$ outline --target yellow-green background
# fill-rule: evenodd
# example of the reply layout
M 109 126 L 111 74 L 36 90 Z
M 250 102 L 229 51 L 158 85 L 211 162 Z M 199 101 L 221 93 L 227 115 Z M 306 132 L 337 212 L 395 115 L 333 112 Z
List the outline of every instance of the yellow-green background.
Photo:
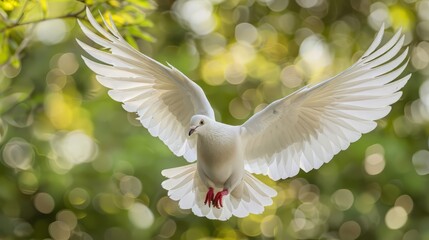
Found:
M 0 239 L 243 239 L 429 239 L 429 152 L 428 147 L 429 105 L 429 0 L 389 0 L 383 1 L 361 0 L 336 1 L 324 0 L 244 0 L 136 1 L 93 1 L 0 0 L 0 156 Z M 265 177 L 259 177 L 279 192 L 272 206 L 267 207 L 263 214 L 240 219 L 234 217 L 225 222 L 208 220 L 179 209 L 160 186 L 162 180 L 161 169 L 187 164 L 185 160 L 174 156 L 159 140 L 154 138 L 135 120 L 136 116 L 125 112 L 119 104 L 110 99 L 80 58 L 83 51 L 76 45 L 75 37 L 89 43 L 76 24 L 76 17 L 85 21 L 85 3 L 96 16 L 99 11 L 106 16 L 110 13 L 127 40 L 146 54 L 164 63 L 168 62 L 182 71 L 202 87 L 215 110 L 217 119 L 230 124 L 241 124 L 256 111 L 273 101 L 309 83 L 315 83 L 342 71 L 358 59 L 371 42 L 382 21 L 386 24 L 386 39 L 401 27 L 410 50 L 410 61 L 406 71 L 413 74 L 400 101 L 396 103 L 388 116 L 378 121 L 378 127 L 335 157 L 331 162 L 309 173 L 301 172 L 294 178 L 274 182 Z

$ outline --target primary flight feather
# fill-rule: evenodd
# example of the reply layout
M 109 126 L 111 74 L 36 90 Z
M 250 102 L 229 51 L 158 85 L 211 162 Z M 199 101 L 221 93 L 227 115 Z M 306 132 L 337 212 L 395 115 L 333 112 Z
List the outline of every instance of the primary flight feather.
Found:
M 79 21 L 80 26 L 87 37 L 109 51 L 101 51 L 77 40 L 80 45 L 89 55 L 103 63 L 95 62 L 83 56 L 87 66 L 96 73 L 98 82 L 112 90 L 108 92 L 112 99 L 123 103 L 124 109 L 129 112 L 136 112 L 142 125 L 147 128 L 152 135 L 161 139 L 175 155 L 182 156 L 189 162 L 197 162 L 184 166 L 165 170 L 161 172 L 167 179 L 161 184 L 168 192 L 169 197 L 177 201 L 182 209 L 192 209 L 194 214 L 212 219 L 226 220 L 233 216 L 244 217 L 251 213 L 255 214 L 262 213 L 265 206 L 272 204 L 272 199 L 277 192 L 252 176 L 252 173 L 267 175 L 274 180 L 283 179 L 294 176 L 302 169 L 307 172 L 319 168 L 336 154 L 376 127 L 376 120 L 386 116 L 391 110 L 390 105 L 398 101 L 402 94 L 400 90 L 410 78 L 410 74 L 400 78 L 407 64 L 408 47 L 401 52 L 405 38 L 399 31 L 385 44 L 380 46 L 384 30 L 383 26 L 369 48 L 355 64 L 336 76 L 312 86 L 307 86 L 287 96 L 272 103 L 249 119 L 242 126 L 232 126 L 215 121 L 214 113 L 202 89 L 178 70 L 171 66 L 167 67 L 139 52 L 129 45 L 120 34 L 110 19 L 110 25 L 103 19 L 106 30 L 99 25 L 87 8 L 87 16 L 90 23 L 100 35 L 94 33 Z

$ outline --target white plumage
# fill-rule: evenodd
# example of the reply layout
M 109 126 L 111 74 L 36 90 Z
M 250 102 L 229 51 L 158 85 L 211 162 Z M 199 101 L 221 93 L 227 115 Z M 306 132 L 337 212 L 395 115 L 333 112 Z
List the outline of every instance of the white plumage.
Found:
M 404 37 L 399 31 L 385 44 L 380 46 L 385 27 L 382 27 L 370 47 L 354 65 L 337 75 L 313 86 L 307 86 L 285 97 L 274 102 L 253 116 L 241 126 L 232 126 L 217 122 L 214 117 L 214 113 L 201 88 L 172 66 L 167 67 L 132 48 L 121 36 L 112 21 L 110 25 L 103 19 L 107 31 L 98 24 L 87 8 L 87 16 L 91 24 L 101 36 L 94 33 L 79 21 L 79 24 L 87 37 L 99 45 L 110 50 L 107 52 L 98 50 L 78 40 L 79 45 L 90 55 L 103 63 L 98 63 L 83 57 L 86 65 L 97 74 L 97 80 L 103 85 L 111 89 L 108 93 L 113 99 L 123 103 L 124 110 L 137 113 L 142 124 L 152 135 L 161 139 L 175 155 L 182 156 L 189 162 L 197 162 L 185 166 L 161 171 L 168 179 L 161 184 L 167 190 L 170 198 L 177 201 L 181 209 L 192 209 L 194 214 L 212 219 L 226 220 L 233 216 L 244 217 L 251 213 L 255 214 L 262 213 L 265 206 L 271 205 L 276 192 L 251 175 L 251 173 L 267 175 L 274 180 L 283 179 L 294 176 L 302 169 L 307 172 L 319 168 L 336 154 L 376 127 L 375 121 L 387 115 L 391 109 L 390 105 L 396 102 L 402 96 L 400 90 L 410 78 L 410 74 L 399 79 L 407 64 L 408 47 L 402 51 Z

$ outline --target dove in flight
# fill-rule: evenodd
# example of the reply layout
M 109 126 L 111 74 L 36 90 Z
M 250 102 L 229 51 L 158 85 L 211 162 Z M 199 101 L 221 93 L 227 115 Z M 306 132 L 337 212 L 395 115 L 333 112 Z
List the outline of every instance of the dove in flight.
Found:
M 233 216 L 244 217 L 250 214 L 259 214 L 264 211 L 264 207 L 272 204 L 272 198 L 277 194 L 275 190 L 255 178 L 252 174 L 268 175 L 273 180 L 285 179 L 297 175 L 300 169 L 306 172 L 320 167 L 331 160 L 339 151 L 347 149 L 351 143 L 357 141 L 363 133 L 368 133 L 377 126 L 375 121 L 387 115 L 391 109 L 390 105 L 398 101 L 402 94 L 401 90 L 412 74 L 399 78 L 408 63 L 408 48 L 402 51 L 404 38 L 400 31 L 396 32 L 388 42 L 380 46 L 384 31 L 384 25 L 379 31 L 370 47 L 356 63 L 337 75 L 312 86 L 306 86 L 287 96 L 273 102 L 239 126 L 226 125 L 215 120 L 214 112 L 201 88 L 179 71 L 172 66 L 165 66 L 136 50 L 124 40 L 111 19 L 109 24 L 102 18 L 106 29 L 100 26 L 91 14 L 90 10 L 86 9 L 88 20 L 98 34 L 90 30 L 79 21 L 80 28 L 88 38 L 109 51 L 101 51 L 78 40 L 78 44 L 90 55 L 102 63 L 83 57 L 84 62 L 97 76 L 97 80 L 106 87 L 112 89 L 108 93 L 113 100 L 123 103 L 123 107 L 127 112 L 136 112 L 141 123 L 152 135 L 161 139 L 175 155 L 182 156 L 189 162 L 195 162 L 184 166 L 163 170 L 161 174 L 167 178 L 162 184 L 171 199 L 177 201 L 181 209 L 192 209 L 193 214 L 211 219 L 226 220 Z

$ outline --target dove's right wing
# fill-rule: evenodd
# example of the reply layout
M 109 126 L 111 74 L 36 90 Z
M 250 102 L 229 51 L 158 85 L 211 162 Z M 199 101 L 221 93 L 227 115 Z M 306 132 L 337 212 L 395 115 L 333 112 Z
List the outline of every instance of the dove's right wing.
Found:
M 257 113 L 242 125 L 243 135 L 245 146 L 246 169 L 251 172 L 265 174 L 275 180 L 294 176 L 302 169 L 307 172 L 313 169 L 318 169 L 322 164 L 331 160 L 333 156 L 341 150 L 348 148 L 349 144 L 359 139 L 363 133 L 367 133 L 376 127 L 376 120 L 381 118 L 388 114 L 391 109 L 390 105 L 397 101 L 402 94 L 399 90 L 405 85 L 410 76 L 408 75 L 398 80 L 398 76 L 403 72 L 407 64 L 406 60 L 408 49 L 400 53 L 404 40 L 399 31 L 383 46 L 378 48 L 385 28 L 382 27 L 373 43 L 356 64 L 332 78 L 310 87 L 305 87 L 290 95 L 271 104 L 261 111 Z
M 80 26 L 87 37 L 96 43 L 110 50 L 110 52 L 100 51 L 78 40 L 79 45 L 91 56 L 105 64 L 98 63 L 83 57 L 87 66 L 97 74 L 97 80 L 103 85 L 111 89 L 108 94 L 115 100 L 123 103 L 124 109 L 129 112 L 136 112 L 143 126 L 147 128 L 152 135 L 160 138 L 176 156 L 183 156 L 190 162 L 196 160 L 196 139 L 187 137 L 191 117 L 196 114 L 205 115 L 214 119 L 214 113 L 202 89 L 174 67 L 168 68 L 134 49 L 122 38 L 112 20 L 110 26 L 103 20 L 110 33 L 102 28 L 87 9 L 87 17 L 92 25 L 104 38 L 94 33 L 79 21 Z

